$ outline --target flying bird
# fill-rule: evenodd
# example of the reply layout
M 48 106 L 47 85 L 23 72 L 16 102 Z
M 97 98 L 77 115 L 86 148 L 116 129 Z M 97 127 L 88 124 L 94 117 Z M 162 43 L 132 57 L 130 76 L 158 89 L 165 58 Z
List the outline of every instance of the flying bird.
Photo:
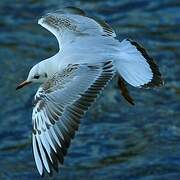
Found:
M 163 85 L 163 81 L 159 70 L 152 57 L 150 57 L 144 48 L 136 42 L 129 39 L 125 39 L 120 42 L 116 37 L 115 31 L 104 21 L 89 17 L 80 9 L 73 7 L 69 7 L 46 14 L 38 20 L 38 24 L 50 31 L 58 39 L 59 49 L 58 53 L 51 57 L 40 62 L 32 67 L 26 80 L 16 88 L 19 89 L 30 83 L 40 83 L 40 86 L 35 95 L 33 102 L 32 123 L 33 123 L 32 138 L 33 154 L 38 171 L 41 176 L 46 172 L 52 176 L 53 170 L 58 171 L 60 164 L 63 164 L 64 157 L 66 154 L 72 138 L 74 138 L 75 132 L 79 126 L 80 120 L 88 109 L 96 99 L 98 95 L 115 75 L 119 76 L 118 81 L 119 87 L 123 96 L 129 103 L 134 104 L 133 100 L 129 93 L 125 83 L 126 82 L 135 87 L 142 88 L 150 88 Z

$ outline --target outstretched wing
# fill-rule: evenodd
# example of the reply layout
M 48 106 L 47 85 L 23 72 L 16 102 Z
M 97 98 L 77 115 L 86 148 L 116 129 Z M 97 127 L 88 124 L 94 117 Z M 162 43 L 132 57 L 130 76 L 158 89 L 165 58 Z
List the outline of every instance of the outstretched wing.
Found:
M 63 47 L 65 44 L 70 42 L 78 36 L 83 36 L 87 35 L 100 36 L 98 35 L 116 37 L 116 35 L 113 29 L 105 22 L 101 20 L 91 18 L 87 16 L 86 15 L 82 10 L 74 7 L 68 7 L 61 10 L 60 10 L 50 13 L 47 14 L 38 20 L 38 24 L 39 24 L 48 30 L 55 35 L 57 39 L 60 46 Z
M 112 62 L 109 62 L 92 65 L 85 64 L 77 65 L 69 65 L 63 72 L 55 74 L 53 77 L 40 87 L 35 96 L 34 101 L 34 107 L 32 116 L 33 124 L 32 143 L 33 141 L 33 152 L 37 168 L 40 174 L 43 175 L 44 169 L 51 175 L 53 169 L 58 171 L 58 165 L 63 163 L 64 155 L 66 155 L 71 140 L 74 136 L 75 132 L 78 128 L 80 121 L 81 117 L 85 114 L 89 107 L 96 98 L 100 91 L 105 87 L 108 82 L 113 76 L 114 74 Z

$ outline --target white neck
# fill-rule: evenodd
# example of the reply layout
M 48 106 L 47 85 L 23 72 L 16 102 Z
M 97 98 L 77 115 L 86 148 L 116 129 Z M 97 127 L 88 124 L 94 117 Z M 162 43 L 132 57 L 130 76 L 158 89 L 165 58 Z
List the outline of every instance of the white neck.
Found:
M 59 57 L 58 59 L 59 55 L 58 53 L 53 56 L 49 58 L 44 60 L 39 63 L 41 71 L 44 72 L 46 72 L 49 78 L 50 77 L 54 75 L 54 73 L 55 73 L 59 71 L 59 65 L 58 61 L 60 61 Z

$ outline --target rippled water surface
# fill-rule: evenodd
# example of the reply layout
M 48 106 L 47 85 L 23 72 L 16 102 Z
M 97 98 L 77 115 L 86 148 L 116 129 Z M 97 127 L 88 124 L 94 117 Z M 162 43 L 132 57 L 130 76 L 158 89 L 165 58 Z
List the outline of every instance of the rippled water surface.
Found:
M 166 82 L 165 87 L 155 90 L 142 90 L 128 86 L 136 102 L 136 106 L 132 107 L 127 104 L 119 94 L 115 80 L 108 86 L 96 103 L 90 110 L 83 119 L 80 128 L 71 144 L 68 155 L 58 174 L 54 174 L 54 179 L 117 179 L 124 180 L 128 179 L 133 180 L 169 180 L 180 179 L 180 82 L 180 4 L 178 0 L 139 0 L 135 1 L 125 0 L 68 1 L 58 0 L 0 0 L 0 70 L 1 74 L 0 79 L 1 84 L 0 93 L 0 179 L 40 179 L 36 169 L 32 154 L 31 145 L 31 106 L 32 98 L 36 90 L 37 86 L 32 86 L 17 92 L 15 90 L 17 83 L 25 79 L 29 70 L 33 65 L 41 60 L 49 57 L 57 52 L 57 43 L 52 34 L 45 30 L 37 24 L 37 20 L 41 15 L 50 10 L 54 10 L 68 5 L 80 7 L 85 10 L 92 16 L 96 16 L 104 19 L 111 24 L 118 34 L 118 39 L 121 40 L 126 37 L 136 40 L 145 46 L 157 62 Z

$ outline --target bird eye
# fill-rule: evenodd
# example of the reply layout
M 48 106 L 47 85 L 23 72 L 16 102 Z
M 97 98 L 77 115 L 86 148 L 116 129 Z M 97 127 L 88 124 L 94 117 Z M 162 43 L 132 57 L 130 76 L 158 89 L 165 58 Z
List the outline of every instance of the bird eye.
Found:
M 35 75 L 34 78 L 35 79 L 39 79 L 40 76 L 39 75 Z

